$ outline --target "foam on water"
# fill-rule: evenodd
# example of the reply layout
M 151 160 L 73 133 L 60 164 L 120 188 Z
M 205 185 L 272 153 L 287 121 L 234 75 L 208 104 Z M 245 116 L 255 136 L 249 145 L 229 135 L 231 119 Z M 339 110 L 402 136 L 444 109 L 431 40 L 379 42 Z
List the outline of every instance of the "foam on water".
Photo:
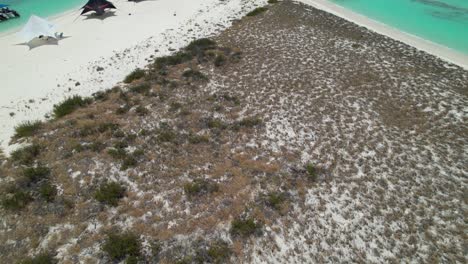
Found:
M 361 0 L 331 0 L 332 2 L 400 30 L 423 38 L 459 51 L 468 55 L 468 1 L 464 0 Z

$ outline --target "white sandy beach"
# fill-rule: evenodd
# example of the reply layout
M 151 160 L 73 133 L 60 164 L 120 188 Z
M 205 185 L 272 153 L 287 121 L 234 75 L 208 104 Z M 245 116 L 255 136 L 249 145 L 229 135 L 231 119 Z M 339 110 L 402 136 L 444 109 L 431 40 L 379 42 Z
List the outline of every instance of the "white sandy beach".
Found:
M 68 96 L 76 94 L 88 96 L 97 91 L 112 88 L 130 72 L 138 67 L 144 67 L 153 55 L 158 56 L 167 54 L 185 45 L 192 39 L 209 36 L 229 26 L 234 19 L 238 19 L 257 6 L 265 4 L 267 0 L 231 0 L 227 1 L 211 0 L 155 0 L 144 1 L 136 4 L 125 0 L 114 1 L 118 9 L 115 14 L 102 20 L 79 17 L 79 10 L 68 12 L 51 20 L 57 25 L 57 29 L 67 37 L 55 45 L 42 46 L 31 50 L 25 45 L 17 45 L 21 42 L 14 33 L 0 37 L 0 48 L 2 52 L 2 62 L 0 66 L 1 89 L 2 95 L 0 99 L 0 146 L 8 152 L 12 147 L 8 143 L 16 125 L 26 120 L 43 119 L 56 103 Z M 335 5 L 325 0 L 301 0 L 299 1 L 329 12 L 420 49 L 468 69 L 468 57 L 446 48 L 402 32 Z M 105 69 L 97 72 L 98 66 Z

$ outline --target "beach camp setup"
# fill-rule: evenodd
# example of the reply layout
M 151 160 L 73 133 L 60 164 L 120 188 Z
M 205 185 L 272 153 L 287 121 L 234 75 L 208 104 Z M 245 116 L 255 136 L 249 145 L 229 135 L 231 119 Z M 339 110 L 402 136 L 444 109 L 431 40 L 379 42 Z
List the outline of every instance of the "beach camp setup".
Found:
M 104 0 L 89 0 L 87 4 L 81 8 L 84 10 L 81 13 L 81 15 L 94 11 L 96 15 L 102 15 L 104 14 L 106 9 L 116 9 L 116 8 L 111 2 Z
M 17 18 L 20 17 L 19 13 L 16 11 L 9 8 L 8 5 L 0 4 L 0 22 L 8 20 L 13 18 Z
M 56 38 L 56 34 L 55 25 L 46 20 L 35 15 L 32 15 L 26 24 L 17 34 L 24 42 L 29 42 L 37 38 L 40 39 Z

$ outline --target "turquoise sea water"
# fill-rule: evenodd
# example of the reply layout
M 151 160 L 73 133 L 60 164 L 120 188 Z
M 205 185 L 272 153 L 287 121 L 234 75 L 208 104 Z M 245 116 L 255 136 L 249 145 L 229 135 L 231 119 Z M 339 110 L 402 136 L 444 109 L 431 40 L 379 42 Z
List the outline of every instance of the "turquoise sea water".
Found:
M 334 3 L 378 21 L 400 30 L 423 38 L 459 51 L 468 55 L 468 0 L 330 0 Z
M 14 29 L 26 23 L 32 13 L 41 17 L 48 17 L 59 14 L 74 8 L 79 8 L 87 2 L 86 0 L 0 0 L 0 4 L 5 4 L 9 5 L 9 8 L 17 11 L 20 13 L 21 17 L 2 22 L 0 22 L 0 33 Z

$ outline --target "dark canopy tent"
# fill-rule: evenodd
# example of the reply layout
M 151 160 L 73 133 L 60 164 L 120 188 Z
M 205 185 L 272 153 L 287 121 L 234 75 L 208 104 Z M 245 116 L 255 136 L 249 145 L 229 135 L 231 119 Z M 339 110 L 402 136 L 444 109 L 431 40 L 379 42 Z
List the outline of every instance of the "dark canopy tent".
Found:
M 83 10 L 81 14 L 82 15 L 89 12 L 94 11 L 97 15 L 101 15 L 104 14 L 106 8 L 107 9 L 116 9 L 116 8 L 111 2 L 104 0 L 89 0 L 87 4 L 81 8 L 83 9 Z

